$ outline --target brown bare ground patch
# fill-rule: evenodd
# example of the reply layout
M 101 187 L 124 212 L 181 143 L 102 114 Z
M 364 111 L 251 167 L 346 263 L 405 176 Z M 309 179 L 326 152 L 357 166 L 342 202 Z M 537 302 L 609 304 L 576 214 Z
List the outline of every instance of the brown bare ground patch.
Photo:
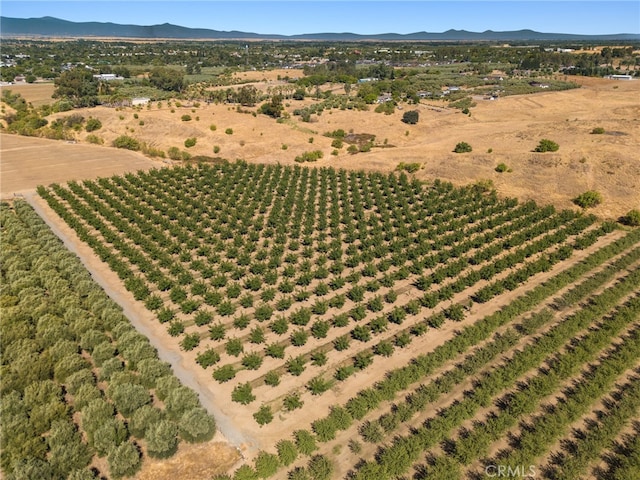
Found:
M 220 474 L 224 474 L 236 464 L 241 458 L 237 450 L 225 442 L 212 441 L 202 444 L 191 444 L 181 443 L 176 454 L 168 459 L 161 459 L 145 458 L 142 470 L 135 476 L 135 480 L 163 480 L 186 479 L 208 479 Z
M 61 183 L 67 181 L 109 176 L 122 173 L 147 169 L 164 165 L 160 162 L 152 160 L 139 153 L 127 150 L 109 148 L 86 144 L 77 144 L 38 138 L 4 134 L 0 134 L 0 193 L 2 198 L 10 198 L 15 193 L 33 189 L 41 184 Z

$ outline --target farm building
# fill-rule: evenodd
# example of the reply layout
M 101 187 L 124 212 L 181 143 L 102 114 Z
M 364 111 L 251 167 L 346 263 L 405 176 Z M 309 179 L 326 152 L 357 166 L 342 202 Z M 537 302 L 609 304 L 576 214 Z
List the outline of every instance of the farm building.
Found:
M 630 75 L 626 74 L 613 74 L 615 75 L 610 75 L 605 77 L 605 78 L 617 80 L 631 80 L 634 78 Z
M 134 97 L 136 98 L 132 98 L 131 103 L 132 106 L 141 105 L 146 105 L 150 102 L 150 98 L 146 97 Z

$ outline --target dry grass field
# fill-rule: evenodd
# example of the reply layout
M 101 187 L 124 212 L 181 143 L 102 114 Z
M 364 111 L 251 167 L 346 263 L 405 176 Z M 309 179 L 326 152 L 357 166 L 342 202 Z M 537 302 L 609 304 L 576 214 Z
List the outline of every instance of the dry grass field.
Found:
M 39 106 L 52 103 L 52 97 L 55 87 L 53 83 L 35 83 L 31 84 L 25 83 L 20 84 L 8 85 L 0 86 L 0 94 L 5 90 L 11 90 L 14 94 L 18 93 L 34 106 Z
M 507 97 L 494 101 L 478 99 L 469 116 L 433 103 L 419 104 L 420 119 L 417 125 L 404 124 L 401 119 L 408 106 L 389 115 L 373 112 L 373 107 L 367 112 L 334 109 L 312 116 L 310 123 L 302 122 L 292 111 L 316 100 L 285 101 L 290 118 L 280 124 L 268 116 L 238 112 L 234 106 L 202 104 L 198 107 L 184 103 L 180 106 L 154 103 L 140 110 L 100 107 L 77 111 L 87 117 L 99 117 L 104 127 L 95 133 L 109 146 L 117 136 L 126 134 L 164 151 L 176 147 L 193 155 L 219 156 L 230 160 L 243 159 L 252 162 L 293 164 L 295 157 L 306 151 L 321 150 L 325 156 L 314 165 L 384 171 L 394 170 L 400 162 L 418 162 L 423 166 L 416 176 L 420 179 L 440 178 L 459 185 L 483 179 L 491 179 L 501 195 L 534 200 L 542 204 L 551 203 L 560 208 L 572 208 L 571 199 L 587 190 L 599 190 L 605 202 L 592 211 L 602 218 L 615 219 L 631 209 L 640 207 L 640 167 L 637 153 L 640 149 L 640 82 L 577 77 L 580 89 Z M 332 155 L 331 139 L 322 135 L 335 129 L 375 135 L 377 145 L 370 152 L 351 155 L 343 147 L 337 156 Z M 278 75 L 294 77 L 302 72 L 283 70 L 268 72 L 246 72 L 238 74 L 243 81 L 254 80 L 257 87 L 264 89 L 278 86 Z M 542 138 L 551 139 L 561 146 L 556 153 L 532 153 Z M 456 155 L 452 149 L 461 141 L 469 143 L 474 151 Z M 29 91 L 26 87 L 21 93 L 31 102 L 40 101 L 40 89 Z M 89 152 L 110 152 L 115 160 L 131 154 L 95 148 Z M 500 174 L 493 169 L 504 162 L 513 172 Z M 188 149 L 183 144 L 190 136 L 197 139 L 197 145 Z M 74 175 L 88 170 L 76 168 L 75 158 L 69 166 Z M 105 162 L 98 161 L 99 175 L 108 174 Z M 57 177 L 48 181 L 61 181 L 64 167 L 56 168 Z M 87 134 L 83 132 L 77 134 L 78 143 L 85 142 Z M 597 126 L 606 132 L 598 136 L 590 132 Z M 59 164 L 60 152 L 57 148 L 50 151 Z M 192 121 L 181 121 L 182 115 L 191 115 Z M 46 173 L 37 183 L 48 183 Z
M 3 199 L 10 198 L 16 193 L 35 188 L 39 184 L 61 183 L 74 179 L 87 179 L 145 169 L 161 164 L 156 161 L 152 161 L 139 153 L 125 150 L 120 150 L 85 144 L 75 144 L 38 138 L 1 134 L 0 139 L 1 156 L 0 169 L 0 194 Z

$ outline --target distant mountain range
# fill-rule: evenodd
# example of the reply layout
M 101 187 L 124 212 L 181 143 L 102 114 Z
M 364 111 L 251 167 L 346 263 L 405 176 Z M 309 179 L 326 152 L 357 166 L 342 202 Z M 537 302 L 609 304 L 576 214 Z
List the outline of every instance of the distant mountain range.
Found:
M 261 34 L 237 31 L 221 31 L 209 29 L 183 27 L 166 23 L 158 25 L 145 26 L 95 22 L 72 22 L 52 17 L 32 18 L 13 18 L 0 16 L 0 37 L 19 36 L 57 37 L 83 38 L 100 37 L 160 39 L 194 39 L 217 40 L 228 39 L 279 40 L 357 41 L 369 40 L 392 41 L 534 41 L 639 40 L 640 34 L 587 35 L 537 32 L 532 30 L 471 32 L 464 30 L 450 30 L 440 33 L 419 32 L 408 34 L 387 33 L 370 35 L 365 35 L 350 33 L 315 33 L 296 35 Z

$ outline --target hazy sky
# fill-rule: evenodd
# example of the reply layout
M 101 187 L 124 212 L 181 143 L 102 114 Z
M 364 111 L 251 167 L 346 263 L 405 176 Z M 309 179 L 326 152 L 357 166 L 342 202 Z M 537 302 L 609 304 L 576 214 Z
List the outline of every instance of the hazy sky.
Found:
M 76 22 L 87 21 L 111 22 L 124 24 L 147 25 L 170 23 L 177 25 L 227 31 L 234 30 L 257 33 L 290 35 L 307 33 L 346 32 L 365 34 L 389 33 L 442 32 L 451 29 L 463 29 L 476 32 L 487 30 L 503 31 L 508 30 L 530 29 L 542 32 L 588 34 L 640 33 L 640 1 L 538 0 L 533 1 L 495 0 L 404 1 L 374 0 L 339 1 L 335 0 L 314 1 L 298 0 L 281 1 L 259 0 L 214 1 L 208 0 L 174 1 L 142 0 L 8 1 L 0 0 L 1 16 L 24 18 L 51 16 Z

